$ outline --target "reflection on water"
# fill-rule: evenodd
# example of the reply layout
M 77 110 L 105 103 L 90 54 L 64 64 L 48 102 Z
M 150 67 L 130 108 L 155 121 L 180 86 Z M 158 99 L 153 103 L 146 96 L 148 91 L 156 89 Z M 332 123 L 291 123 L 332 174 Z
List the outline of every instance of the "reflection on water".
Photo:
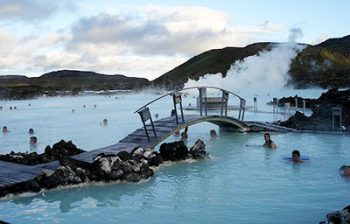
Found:
M 11 201 L 15 204 L 24 205 L 29 205 L 35 201 L 41 201 L 47 203 L 54 203 L 59 204 L 60 212 L 64 213 L 69 212 L 73 209 L 80 206 L 79 204 L 83 202 L 90 201 L 96 201 L 96 207 L 118 207 L 118 201 L 120 201 L 121 197 L 126 195 L 131 197 L 135 195 L 140 188 L 135 184 L 128 184 L 127 192 L 125 188 L 125 183 L 117 183 L 115 184 L 107 184 L 105 185 L 99 184 L 96 186 L 92 185 L 88 185 L 66 189 L 58 189 L 50 191 L 43 192 L 37 195 L 31 196 L 26 196 L 15 198 Z M 147 183 L 143 183 L 139 185 L 141 185 L 147 189 Z

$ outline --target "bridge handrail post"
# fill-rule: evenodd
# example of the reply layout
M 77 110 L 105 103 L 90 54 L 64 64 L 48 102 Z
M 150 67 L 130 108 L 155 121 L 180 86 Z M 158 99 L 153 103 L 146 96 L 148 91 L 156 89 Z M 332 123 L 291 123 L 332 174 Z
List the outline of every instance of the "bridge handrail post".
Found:
M 200 112 L 200 116 L 202 116 L 202 102 L 203 104 L 202 99 L 202 94 L 203 96 L 202 91 L 202 87 L 200 87 L 199 89 L 198 87 L 199 93 L 199 102 Z
M 147 128 L 146 123 L 147 120 L 151 120 L 150 121 L 155 137 L 157 137 L 153 122 L 150 111 L 148 107 L 145 107 L 137 111 L 139 114 L 141 118 L 146 134 L 148 141 L 149 143 L 150 141 L 150 139 Z
M 176 122 L 178 125 L 178 117 L 176 104 L 175 99 L 175 93 L 173 96 L 173 100 L 175 115 Z
M 223 90 L 222 91 L 222 95 L 221 110 L 221 116 L 223 116 L 224 110 L 225 108 L 225 116 L 227 116 L 227 111 L 228 103 L 229 93 L 227 91 Z
M 202 98 L 204 98 L 204 104 L 205 116 L 207 116 L 207 88 L 205 87 L 203 87 L 201 88 L 202 92 Z M 203 104 L 203 99 L 202 102 Z
M 182 103 L 182 99 L 181 100 L 180 107 L 182 119 L 183 124 L 185 121 L 183 111 Z M 181 97 L 181 96 L 180 95 L 180 97 Z
M 245 100 L 242 98 L 240 98 L 240 107 L 239 112 L 238 119 L 243 121 L 244 117 L 245 109 L 246 100 Z
M 177 93 L 174 93 L 173 96 L 173 100 L 174 108 L 175 112 L 176 122 L 178 125 L 178 121 L 177 106 L 175 105 L 180 104 L 180 109 L 182 121 L 184 124 L 184 117 L 182 103 L 182 99 L 181 94 Z
M 205 116 L 207 116 L 207 93 L 205 88 L 205 98 L 203 99 L 205 99 L 204 103 L 206 104 L 204 104 L 205 110 Z

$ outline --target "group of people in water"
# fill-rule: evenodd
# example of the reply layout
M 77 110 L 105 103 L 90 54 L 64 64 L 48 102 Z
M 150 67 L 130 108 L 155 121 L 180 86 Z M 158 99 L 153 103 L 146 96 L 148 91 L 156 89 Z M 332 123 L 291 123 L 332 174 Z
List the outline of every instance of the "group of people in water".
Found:
M 264 136 L 265 141 L 263 145 L 263 146 L 267 148 L 276 149 L 277 147 L 277 146 L 271 139 L 271 137 L 269 133 L 265 133 Z M 293 150 L 292 152 L 292 156 L 290 159 L 292 162 L 297 163 L 303 163 L 304 161 L 301 157 L 299 150 Z M 350 166 L 344 165 L 340 167 L 339 171 L 341 176 L 350 176 Z
M 29 142 L 31 146 L 36 146 L 38 141 L 37 137 L 35 136 L 34 135 L 34 129 L 32 128 L 31 127 L 28 131 L 28 132 L 30 136 Z M 7 126 L 3 126 L 2 131 L 5 134 L 9 133 L 11 131 L 9 131 Z
M 273 142 L 269 133 L 267 131 L 264 135 L 264 139 L 265 141 L 263 145 L 263 147 L 267 148 L 276 149 L 277 147 L 276 143 Z M 305 161 L 301 159 L 301 158 L 299 150 L 293 150 L 292 153 L 291 161 L 293 161 L 295 163 L 302 163 Z

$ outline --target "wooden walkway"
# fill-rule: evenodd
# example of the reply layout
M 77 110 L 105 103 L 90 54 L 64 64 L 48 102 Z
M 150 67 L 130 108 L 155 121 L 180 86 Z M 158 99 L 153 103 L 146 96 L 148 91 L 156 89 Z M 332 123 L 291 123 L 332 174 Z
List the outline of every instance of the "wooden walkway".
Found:
M 241 122 L 233 118 L 214 115 L 210 116 L 189 115 L 185 115 L 184 118 L 185 122 L 179 121 L 179 123 L 176 123 L 175 117 L 169 117 L 158 120 L 153 123 L 156 133 L 156 137 L 154 136 L 152 126 L 150 125 L 145 125 L 150 135 L 150 141 L 148 141 L 144 128 L 140 128 L 136 130 L 124 138 L 120 140 L 117 144 L 83 153 L 72 157 L 77 160 L 90 163 L 93 162 L 93 158 L 97 155 L 101 153 L 112 154 L 116 154 L 121 151 L 125 151 L 130 152 L 134 149 L 138 147 L 149 148 L 153 148 L 175 132 L 176 130 L 180 130 L 197 123 L 203 122 L 222 123 L 229 123 L 233 126 L 237 125 L 243 128 L 248 128 L 248 126 Z
M 21 182 L 29 181 L 33 179 L 40 173 L 48 169 L 38 166 L 31 166 L 12 163 L 1 161 L 0 162 L 0 187 L 6 185 L 10 185 Z

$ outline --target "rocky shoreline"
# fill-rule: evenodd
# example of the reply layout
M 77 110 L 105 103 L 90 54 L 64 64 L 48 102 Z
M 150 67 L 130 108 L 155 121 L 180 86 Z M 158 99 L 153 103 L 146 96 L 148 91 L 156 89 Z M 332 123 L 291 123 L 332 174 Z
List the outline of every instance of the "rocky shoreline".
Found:
M 199 138 L 189 151 L 183 141 L 161 144 L 159 153 L 151 149 L 135 148 L 132 152 L 120 151 L 117 155 L 113 154 L 100 154 L 95 157 L 93 163 L 82 162 L 66 155 L 66 149 L 57 157 L 60 165 L 56 170 L 49 170 L 41 173 L 32 180 L 11 185 L 0 186 L 0 197 L 27 192 L 39 192 L 43 189 L 51 189 L 64 186 L 83 184 L 94 182 L 127 181 L 125 182 L 138 182 L 144 179 L 147 179 L 154 175 L 153 168 L 157 167 L 165 161 L 183 161 L 189 159 L 200 160 L 209 158 L 208 154 L 205 150 L 205 144 Z M 10 153 L 7 157 L 11 157 Z M 20 160 L 16 159 L 17 163 Z
M 285 121 L 281 121 L 275 122 L 275 124 L 286 127 L 291 128 L 298 130 L 317 131 L 350 131 L 350 89 L 342 90 L 335 89 L 331 89 L 324 93 L 317 99 L 308 99 L 298 98 L 298 102 L 306 101 L 307 108 L 312 109 L 312 114 L 309 118 L 302 113 L 297 111 L 295 114 Z M 334 107 L 341 108 L 342 123 L 340 128 L 339 125 L 335 128 L 333 128 L 332 123 L 332 111 Z M 286 98 L 283 98 L 278 101 L 281 103 L 290 102 L 292 106 L 295 105 L 295 97 L 290 97 Z M 300 105 L 297 106 L 300 108 Z
M 332 212 L 326 215 L 326 221 L 322 221 L 318 224 L 349 224 L 350 222 L 350 205 L 348 205 L 340 211 L 338 211 Z
M 67 156 L 72 156 L 85 152 L 84 150 L 77 148 L 75 144 L 73 144 L 71 140 L 67 142 L 63 140 L 60 140 L 62 141 L 55 143 L 52 147 L 48 146 L 45 148 L 45 152 L 41 154 L 36 153 L 38 152 L 25 153 L 17 152 L 17 153 L 12 151 L 8 154 L 2 155 L 0 155 L 0 160 L 3 161 L 16 163 L 21 164 L 29 165 L 33 165 L 51 162 L 57 160 L 58 160 L 62 157 Z

